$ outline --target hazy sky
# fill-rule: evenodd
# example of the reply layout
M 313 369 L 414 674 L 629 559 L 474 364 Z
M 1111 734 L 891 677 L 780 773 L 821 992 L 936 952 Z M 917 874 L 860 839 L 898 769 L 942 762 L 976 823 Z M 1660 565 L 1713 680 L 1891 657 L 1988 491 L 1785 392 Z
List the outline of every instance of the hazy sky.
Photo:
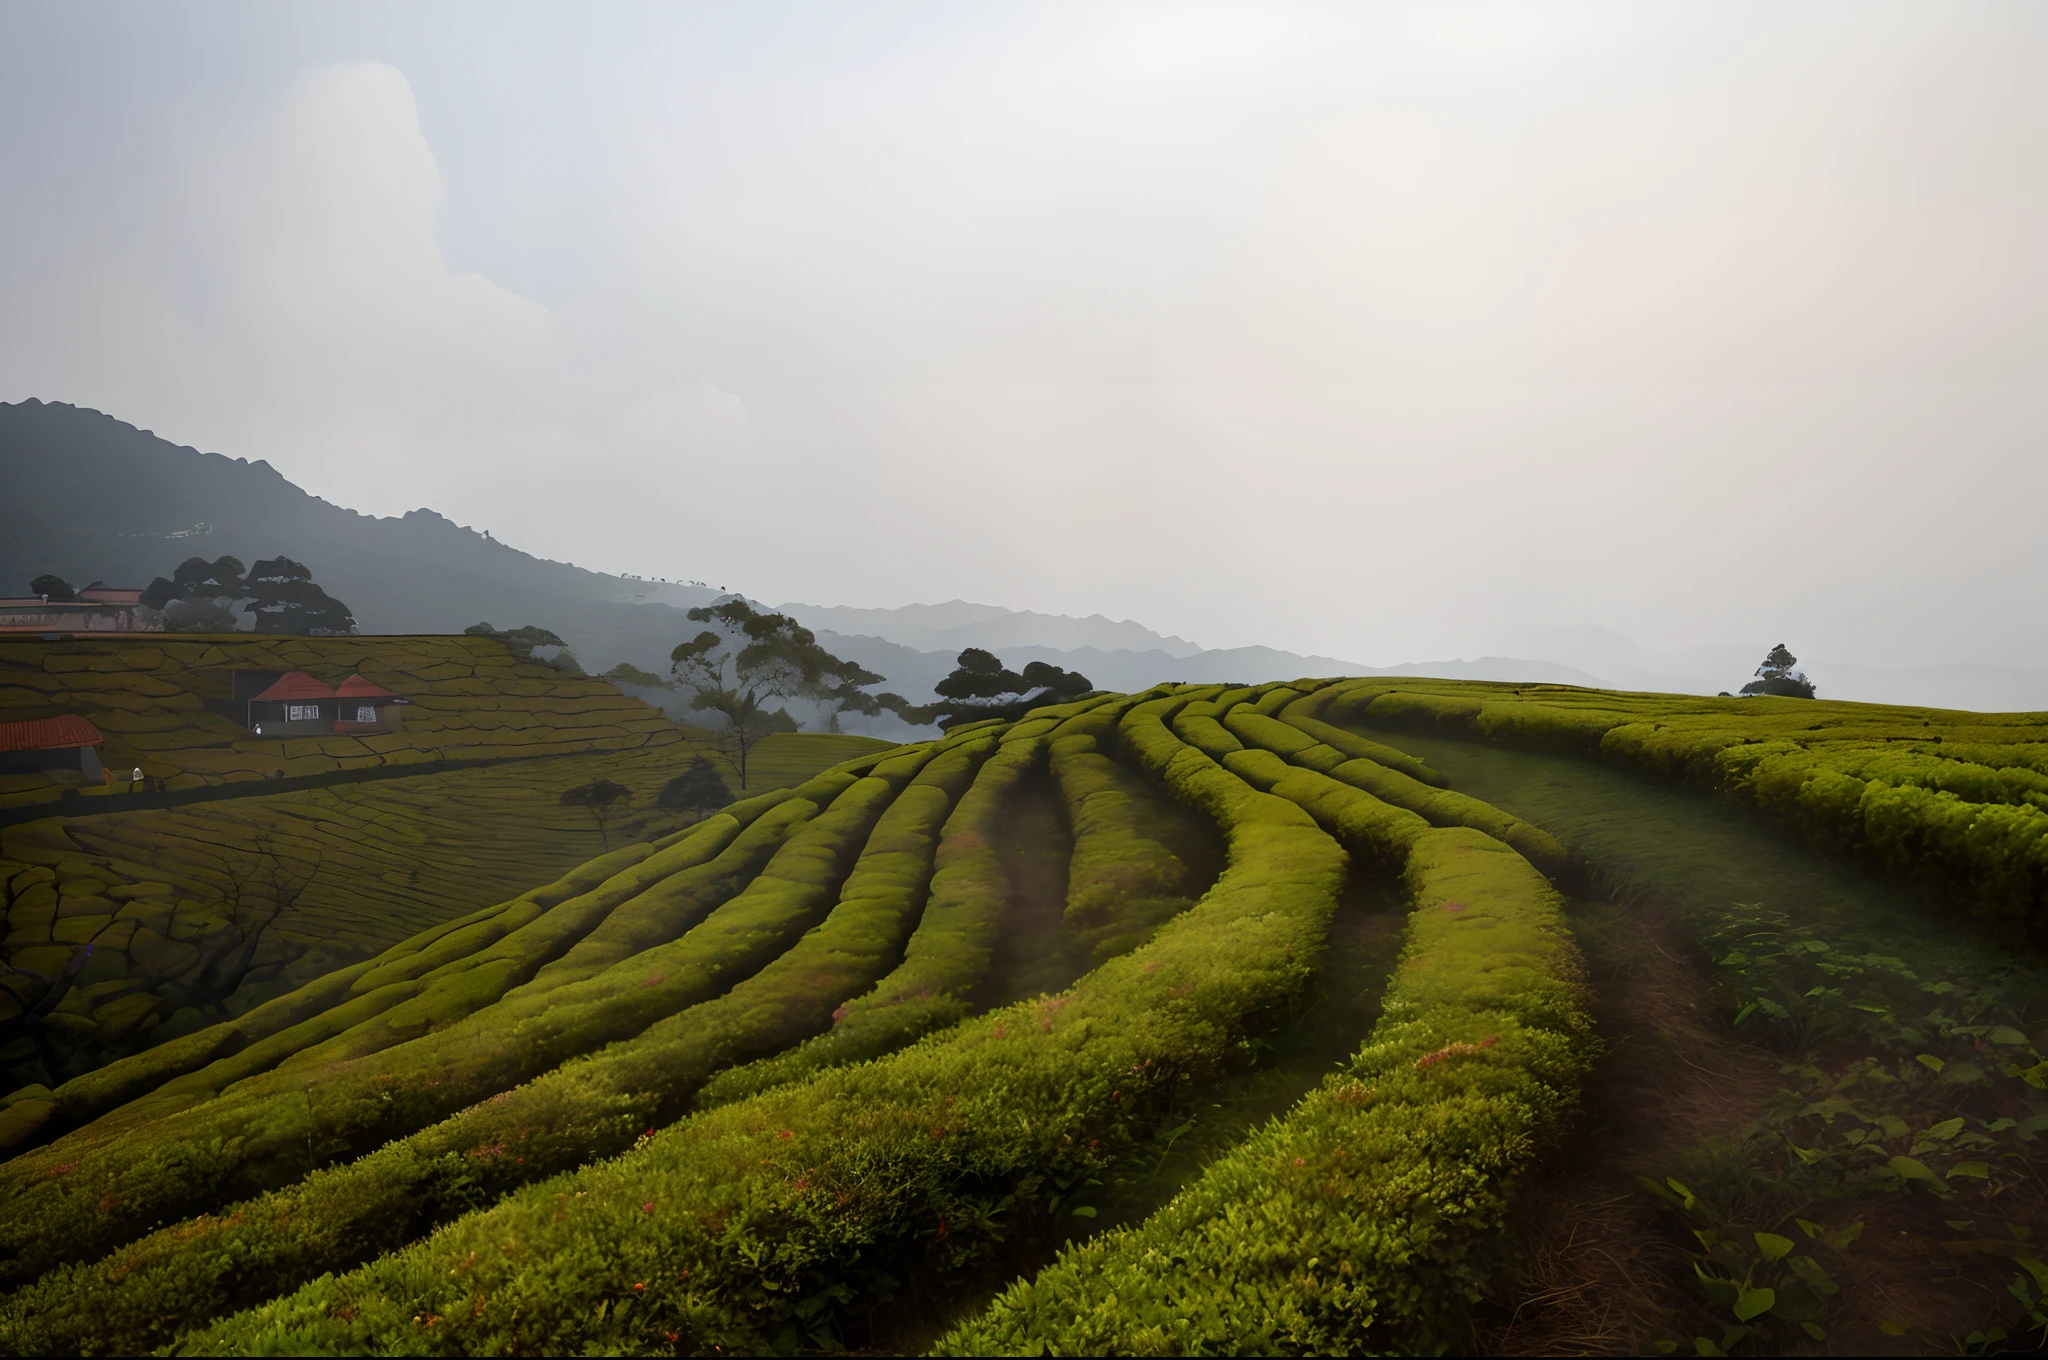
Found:
M 426 504 L 529 550 L 595 567 L 727 584 L 761 598 L 879 606 L 960 597 L 1046 611 L 1130 616 L 1213 647 L 1259 643 L 1380 662 L 1498 651 L 1530 624 L 1607 623 L 1659 645 L 1777 640 L 1846 662 L 2048 661 L 2048 6 L 2040 3 L 1115 5 L 1110 4 L 56 5 L 0 6 L 0 397 L 77 401 L 201 448 L 259 458 L 336 503 L 387 515 Z

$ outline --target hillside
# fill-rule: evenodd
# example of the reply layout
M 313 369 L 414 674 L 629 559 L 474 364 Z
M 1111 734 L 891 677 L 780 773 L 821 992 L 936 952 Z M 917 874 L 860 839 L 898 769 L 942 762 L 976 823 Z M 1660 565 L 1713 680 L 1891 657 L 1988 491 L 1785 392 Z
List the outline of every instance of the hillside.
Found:
M 89 720 L 105 738 L 100 757 L 107 769 L 161 778 L 173 793 L 276 775 L 292 778 L 373 771 L 428 763 L 515 759 L 669 744 L 682 739 L 682 732 L 659 711 L 606 683 L 514 658 L 500 642 L 482 636 L 305 638 L 273 635 L 101 634 L 59 640 L 0 638 L 0 723 L 76 714 Z M 262 736 L 207 704 L 234 706 L 230 700 L 235 672 L 297 672 L 333 686 L 354 673 L 407 699 L 395 730 L 354 735 L 337 730 L 280 739 Z M 127 782 L 105 787 L 72 772 L 0 773 L 0 808 L 55 800 L 68 789 L 87 801 L 128 797 Z
M 119 1055 L 251 1010 L 337 969 L 360 962 L 415 934 L 555 879 L 609 846 L 671 833 L 691 818 L 656 806 L 660 789 L 708 748 L 687 740 L 529 762 L 493 762 L 482 767 L 166 808 L 129 809 L 122 798 L 106 799 L 93 816 L 48 817 L 0 830 L 0 963 L 12 971 L 0 994 L 0 1082 L 7 1090 L 92 1070 Z M 788 787 L 878 744 L 859 737 L 777 733 L 762 742 L 749 771 L 756 791 Z M 562 805 L 562 792 L 600 777 L 621 783 L 632 795 L 604 827 L 585 809 Z M 58 977 L 89 946 L 69 988 L 41 1020 L 39 1036 L 23 1033 L 22 1011 L 36 1000 L 29 980 Z
M 1890 1352 L 2028 1324 L 2006 1283 L 2032 1279 L 2048 1101 L 2040 949 L 2048 897 L 2048 723 L 2039 715 L 1967 715 L 1811 701 L 1680 699 L 1566 688 L 1376 678 L 1102 696 L 864 756 L 405 941 L 250 1012 L 67 1082 L 7 1097 L 0 1343 L 16 1353 L 122 1350 L 365 1352 L 934 1350 L 941 1354 L 1521 1351 L 1594 1335 L 1601 1350 Z

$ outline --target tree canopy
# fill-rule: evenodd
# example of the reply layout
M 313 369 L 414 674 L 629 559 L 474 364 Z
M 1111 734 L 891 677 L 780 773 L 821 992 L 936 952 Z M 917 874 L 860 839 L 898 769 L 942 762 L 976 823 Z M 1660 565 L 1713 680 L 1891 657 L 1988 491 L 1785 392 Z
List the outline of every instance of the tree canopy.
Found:
M 142 591 L 141 605 L 164 613 L 167 625 L 174 631 L 232 631 L 235 627 L 234 604 L 244 602 L 242 612 L 253 616 L 255 632 L 312 636 L 335 636 L 355 633 L 357 624 L 348 606 L 315 583 L 308 567 L 284 556 L 263 560 L 247 570 L 239 558 L 224 555 L 210 562 L 195 555 L 181 563 L 169 578 L 158 576 Z
M 1765 695 L 1811 699 L 1817 697 L 1813 682 L 1796 669 L 1799 661 L 1782 642 L 1773 647 L 1755 673 L 1758 678 L 1744 685 L 1741 691 L 1744 696 Z
M 30 594 L 43 596 L 52 601 L 69 601 L 77 599 L 77 592 L 68 581 L 54 574 L 45 574 L 37 577 L 29 583 Z
M 582 807 L 590 812 L 597 823 L 603 843 L 608 851 L 608 818 L 616 805 L 631 801 L 633 795 L 627 787 L 609 779 L 601 777 L 585 784 L 576 786 L 564 791 L 559 799 L 564 806 Z
M 532 625 L 501 631 L 486 621 L 466 627 L 465 634 L 492 638 L 503 644 L 516 660 L 547 666 L 570 674 L 581 675 L 584 671 L 562 638 L 550 630 Z M 559 649 L 550 657 L 542 657 L 535 654 L 539 648 Z
M 248 602 L 243 610 L 255 617 L 255 630 L 260 633 L 331 636 L 355 633 L 357 624 L 347 605 L 331 596 L 313 581 L 308 567 L 282 556 L 257 562 L 247 577 Z
M 669 780 L 656 797 L 656 807 L 661 810 L 702 816 L 718 809 L 731 800 L 731 794 L 722 777 L 703 755 L 693 757 L 685 771 Z
M 818 643 L 814 633 L 785 614 L 760 612 L 742 597 L 735 596 L 687 611 L 691 621 L 710 625 L 689 641 L 676 645 L 671 654 L 671 671 L 678 682 L 692 690 L 691 709 L 719 715 L 725 723 L 717 732 L 723 754 L 746 788 L 748 758 L 758 741 L 776 730 L 794 730 L 795 722 L 775 701 L 804 700 L 819 704 L 829 728 L 835 728 L 842 709 L 870 712 L 905 702 L 893 695 L 869 696 L 862 688 L 883 678 L 833 655 Z
M 938 722 L 943 726 L 994 717 L 1014 718 L 1036 705 L 1068 699 L 1089 692 L 1092 683 L 1084 675 L 1040 661 L 1029 662 L 1021 673 L 1009 669 L 992 653 L 982 648 L 968 648 L 959 653 L 955 670 L 933 687 L 942 702 L 916 709 L 900 709 L 907 721 Z

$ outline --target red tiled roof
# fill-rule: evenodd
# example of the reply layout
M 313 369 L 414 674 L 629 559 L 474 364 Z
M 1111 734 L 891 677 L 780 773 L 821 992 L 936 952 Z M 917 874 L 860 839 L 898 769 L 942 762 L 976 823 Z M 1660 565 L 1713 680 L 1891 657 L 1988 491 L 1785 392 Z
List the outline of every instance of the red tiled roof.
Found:
M 253 696 L 255 701 L 270 701 L 322 699 L 335 697 L 335 689 L 301 671 L 294 671 L 284 674 L 260 694 Z
M 358 698 L 397 697 L 393 692 L 365 679 L 358 674 L 353 674 L 339 684 L 334 693 L 339 698 Z
M 0 752 L 26 751 L 102 745 L 102 735 L 90 722 L 80 716 L 67 714 L 58 717 L 0 724 Z

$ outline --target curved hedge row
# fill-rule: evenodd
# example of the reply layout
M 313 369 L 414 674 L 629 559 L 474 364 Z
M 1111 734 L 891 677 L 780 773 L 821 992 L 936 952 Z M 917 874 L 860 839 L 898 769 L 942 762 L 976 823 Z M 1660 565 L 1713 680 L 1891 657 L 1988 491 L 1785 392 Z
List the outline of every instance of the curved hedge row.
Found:
M 1389 769 L 1439 788 L 1449 787 L 1445 777 L 1414 756 L 1322 720 L 1323 713 L 1344 699 L 1351 687 L 1341 682 L 1323 688 L 1285 707 L 1276 715 L 1310 737 L 1350 758 L 1371 760 Z
M 1113 705 L 1068 721 L 1051 737 L 1051 773 L 1064 802 L 1073 839 L 1065 917 L 1073 948 L 1088 968 L 1140 944 L 1160 925 L 1190 906 L 1214 874 L 1213 829 L 1113 760 L 1101 747 L 1112 738 L 1122 707 Z
M 1451 1313 L 1479 1298 L 1500 1257 L 1488 1240 L 1502 1224 L 1510 1184 L 1573 1106 L 1590 1050 L 1580 963 L 1564 929 L 1558 896 L 1525 859 L 1480 832 L 1423 830 L 1408 845 L 1407 883 L 1415 902 L 1404 961 L 1389 984 L 1383 1019 L 1349 1066 L 1216 1163 L 1158 1214 L 1070 1249 L 1053 1266 L 1003 1293 L 982 1316 L 949 1334 L 935 1349 L 938 1354 L 1339 1354 L 1438 1350 Z
M 1082 1177 L 1155 1122 L 1174 1090 L 1223 1062 L 1247 1023 L 1300 989 L 1317 958 L 1346 868 L 1344 852 L 1293 804 L 1253 789 L 1171 735 L 1160 720 L 1179 700 L 1140 704 L 1121 723 L 1122 746 L 1177 798 L 1215 818 L 1230 844 L 1229 867 L 1200 904 L 1163 927 L 1150 945 L 1111 961 L 1063 995 L 1010 1006 L 882 1061 L 842 1068 L 708 1112 L 654 1137 L 619 1159 L 513 1196 L 416 1246 L 223 1323 L 190 1343 L 201 1349 L 379 1350 L 632 1349 L 778 1349 L 830 1339 L 844 1313 L 881 1304 L 914 1272 L 928 1291 L 957 1288 L 961 1271 L 993 1250 L 1011 1218 L 1028 1220 L 1053 1179 Z
M 940 824 L 996 741 L 993 733 L 944 740 L 875 824 L 828 917 L 793 946 L 730 992 L 663 1020 L 639 1035 L 491 1099 L 346 1166 L 326 1170 L 227 1212 L 158 1232 L 88 1266 L 60 1267 L 0 1305 L 0 1342 L 9 1353 L 138 1352 L 328 1271 L 353 1265 L 417 1239 L 433 1226 L 549 1175 L 628 1149 L 643 1129 L 675 1116 L 706 1075 L 737 1060 L 780 1049 L 829 1023 L 833 1006 L 887 968 L 924 899 Z M 773 915 L 808 914 L 802 898 L 831 880 L 834 868 L 814 855 L 808 884 L 784 866 L 783 888 L 726 935 L 776 930 Z M 901 772 L 882 764 L 874 777 L 884 781 Z
M 1008 877 L 997 850 L 1001 827 L 1020 785 L 1044 763 L 1046 723 L 1006 732 L 946 822 L 936 852 L 928 899 L 899 964 L 869 991 L 837 1008 L 831 1029 L 782 1054 L 756 1060 L 713 1078 L 699 1096 L 704 1108 L 725 1104 L 831 1067 L 881 1056 L 971 1014 L 971 996 L 989 969 L 1011 893 Z
M 559 952 L 565 939 L 552 925 L 558 914 L 586 926 L 597 913 L 591 899 L 621 906 L 654 893 L 667 923 L 679 931 L 740 889 L 825 805 L 857 782 L 844 770 L 826 773 L 765 809 L 707 860 L 724 833 L 713 826 L 635 864 L 598 889 L 548 909 L 470 957 L 452 959 L 420 977 L 407 979 L 434 950 L 387 960 L 355 980 L 355 989 L 400 988 L 410 993 L 399 1002 L 316 1044 L 310 1039 L 325 1027 L 318 1016 L 232 1057 L 169 1083 L 55 1142 L 0 1166 L 0 1189 L 11 1209 L 0 1229 L 0 1278 L 22 1282 L 61 1262 L 94 1257 L 166 1220 L 286 1183 L 321 1165 L 404 1135 L 701 999 L 702 978 L 648 984 L 648 966 L 662 967 L 659 951 L 572 986 L 513 1001 L 503 991 Z
M 1655 776 L 1688 779 L 1765 810 L 1821 847 L 1865 854 L 1895 874 L 1919 880 L 1967 910 L 2040 940 L 2048 934 L 2048 714 L 1978 714 L 1779 698 L 1721 699 L 1616 694 L 1559 687 L 1360 681 L 1335 707 L 1347 719 L 1384 727 L 1420 725 L 1498 742 L 1591 755 Z
M 1514 848 L 1540 868 L 1553 875 L 1563 871 L 1569 857 L 1551 834 L 1477 799 L 1446 789 L 1439 789 L 1367 759 L 1347 759 L 1342 752 L 1320 743 L 1297 726 L 1239 708 L 1223 716 L 1223 726 L 1242 741 L 1280 754 L 1292 762 L 1333 776 L 1393 805 L 1415 811 L 1435 825 L 1471 827 Z

